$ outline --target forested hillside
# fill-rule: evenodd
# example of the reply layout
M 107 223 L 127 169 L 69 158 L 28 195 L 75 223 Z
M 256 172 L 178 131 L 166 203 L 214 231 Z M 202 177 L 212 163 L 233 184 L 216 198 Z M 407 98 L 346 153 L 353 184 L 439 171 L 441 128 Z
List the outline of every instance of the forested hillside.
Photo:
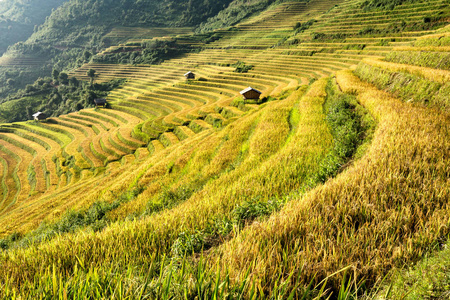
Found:
M 72 0 L 64 4 L 47 17 L 44 24 L 36 27 L 32 36 L 26 42 L 14 44 L 0 59 L 0 94 L 1 102 L 15 101 L 17 103 L 26 103 L 29 111 L 37 110 L 52 111 L 51 115 L 69 112 L 92 105 L 92 97 L 83 96 L 79 97 L 70 97 L 63 109 L 53 109 L 51 104 L 55 92 L 35 81 L 39 77 L 49 77 L 45 81 L 49 80 L 52 70 L 65 73 L 93 59 L 97 62 L 138 63 L 154 64 L 192 50 L 190 44 L 182 42 L 178 43 L 170 40 L 148 41 L 155 36 L 174 35 L 185 32 L 193 32 L 188 28 L 194 28 L 209 17 L 215 16 L 221 9 L 226 11 L 220 15 L 233 16 L 232 23 L 236 22 L 254 13 L 262 10 L 274 1 L 260 0 L 244 3 L 238 0 L 234 1 L 229 0 L 215 1 L 204 0 L 174 1 L 134 1 L 130 0 L 114 1 L 85 0 L 81 1 Z M 26 120 L 28 114 L 10 104 L 0 105 L 3 121 L 11 121 Z M 123 47 L 103 55 L 94 56 L 110 46 L 135 38 L 132 32 L 143 32 L 139 36 L 142 41 L 133 42 L 132 47 Z M 5 14 L 10 15 L 15 11 L 18 21 L 26 9 L 16 1 L 4 5 Z M 25 96 L 35 95 L 40 101 L 18 101 Z M 207 25 L 209 29 L 231 24 L 228 20 L 223 24 Z M 54 78 L 54 86 L 59 84 L 58 78 Z M 62 97 L 58 97 L 57 105 L 62 102 Z M 127 34 L 117 34 L 125 30 Z M 89 94 L 81 91 L 76 94 Z M 161 30 L 161 28 L 172 28 L 167 30 Z M 18 116 L 17 111 L 22 111 Z
M 43 24 L 47 16 L 49 16 L 53 9 L 55 9 L 68 0 L 48 0 L 44 1 L 36 0 L 30 0 L 26 1 L 22 0 L 5 0 L 0 2 L 0 55 L 7 50 L 8 46 L 20 41 L 25 41 L 33 32 L 35 26 Z

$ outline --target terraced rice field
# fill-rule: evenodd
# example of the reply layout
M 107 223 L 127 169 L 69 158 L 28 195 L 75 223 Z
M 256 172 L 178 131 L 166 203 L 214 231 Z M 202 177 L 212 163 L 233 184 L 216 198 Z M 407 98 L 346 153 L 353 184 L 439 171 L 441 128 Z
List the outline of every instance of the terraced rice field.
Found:
M 12 278 L 19 266 L 26 266 L 25 279 L 40 274 L 64 277 L 65 264 L 72 266 L 75 259 L 93 268 L 101 268 L 101 263 L 139 266 L 138 259 L 160 263 L 163 256 L 173 253 L 173 245 L 182 234 L 205 230 L 221 221 L 220 216 L 230 216 L 234 208 L 257 196 L 266 199 L 289 194 L 293 201 L 271 218 L 238 230 L 208 253 L 210 268 L 230 275 L 234 283 L 249 279 L 258 284 L 258 293 L 269 293 L 279 280 L 287 280 L 295 265 L 306 266 L 299 278 L 306 285 L 316 275 L 322 279 L 351 264 L 356 276 L 364 276 L 372 283 L 384 276 L 386 271 L 404 260 L 412 262 L 425 253 L 428 246 L 449 232 L 436 221 L 448 222 L 448 211 L 444 209 L 428 216 L 426 200 L 438 202 L 449 196 L 443 174 L 448 174 L 448 98 L 450 90 L 449 28 L 418 30 L 413 26 L 397 32 L 391 30 L 397 21 L 413 24 L 430 15 L 449 14 L 448 1 L 438 0 L 398 6 L 392 11 L 363 12 L 360 1 L 286 1 L 228 30 L 220 31 L 222 38 L 203 47 L 202 51 L 166 61 L 159 65 L 125 65 L 87 64 L 71 74 L 81 80 L 87 80 L 86 71 L 95 68 L 98 82 L 126 77 L 126 84 L 107 95 L 109 109 L 89 109 L 41 122 L 32 121 L 0 126 L 0 237 L 16 232 L 24 233 L 37 228 L 41 222 L 58 220 L 67 210 L 88 208 L 97 200 L 112 202 L 125 191 L 144 185 L 146 190 L 110 213 L 113 221 L 147 212 L 149 216 L 113 225 L 99 234 L 71 235 L 63 242 L 55 240 L 58 250 L 47 245 L 42 246 L 44 265 L 57 265 L 62 274 L 56 275 L 31 259 L 34 248 L 0 260 L 7 267 L 0 271 L 1 278 Z M 345 166 L 342 174 L 305 194 L 308 179 L 320 169 L 320 162 L 332 147 L 333 139 L 326 124 L 323 108 L 330 76 L 343 92 L 354 95 L 376 120 L 377 126 L 372 143 L 362 158 Z M 387 202 L 397 182 L 406 200 L 410 196 L 423 204 L 419 208 L 408 202 L 408 211 L 398 211 Z M 196 186 L 183 203 L 166 210 L 162 199 L 171 193 L 184 193 L 191 186 Z M 262 92 L 263 103 L 244 102 L 238 92 L 250 85 Z M 334 214 L 333 220 L 321 219 L 331 210 L 353 214 L 365 231 Z M 376 247 L 365 234 L 379 230 L 390 237 L 382 247 Z M 435 173 L 440 182 L 427 185 L 421 197 L 416 182 L 430 180 Z M 412 119 L 407 112 L 415 114 L 436 129 L 435 134 Z M 411 154 L 408 142 L 398 145 L 392 139 L 412 138 L 417 141 Z M 246 73 L 234 72 L 238 60 L 253 67 Z M 114 29 L 110 35 L 121 38 L 130 35 L 129 28 Z M 313 19 L 310 26 L 299 32 L 293 26 Z M 371 189 L 378 189 L 377 199 L 364 199 Z M 416 168 L 412 170 L 403 170 L 410 155 Z M 408 226 L 415 215 L 422 217 L 420 226 Z M 183 75 L 188 71 L 196 73 L 196 80 L 186 80 Z M 301 232 L 316 232 L 316 244 Z M 383 212 L 390 210 L 395 218 L 409 219 L 398 223 Z M 337 236 L 334 228 L 346 228 L 345 234 Z M 125 250 L 139 259 L 121 257 Z M 152 33 L 136 30 L 139 37 Z M 429 134 L 429 140 L 419 134 L 420 130 Z M 293 168 L 277 168 L 280 162 Z M 378 167 L 387 162 L 389 171 Z M 323 227 L 333 221 L 336 227 Z M 283 278 L 274 276 L 281 269 Z M 389 231 L 395 222 L 396 233 Z M 256 271 L 245 274 L 250 267 Z M 184 35 L 190 29 L 180 29 Z M 301 189 L 302 193 L 290 194 Z
M 129 27 L 116 27 L 111 30 L 105 37 L 110 38 L 116 38 L 129 40 L 133 41 L 134 40 L 151 39 L 155 37 L 167 37 L 181 35 L 187 35 L 193 33 L 193 28 L 186 27 L 178 28 L 151 28 Z
M 236 30 L 223 31 L 221 39 L 205 46 L 203 51 L 165 62 L 161 65 L 147 66 L 88 64 L 72 73 L 80 80 L 88 80 L 85 72 L 89 69 L 96 69 L 98 83 L 117 78 L 126 78 L 127 82 L 123 87 L 112 92 L 108 97 L 111 110 L 86 110 L 58 118 L 47 124 L 28 124 L 20 129 L 34 135 L 30 125 L 45 129 L 48 135 L 57 134 L 64 137 L 62 152 L 56 154 L 53 146 L 46 150 L 38 147 L 30 147 L 40 155 L 35 159 L 31 154 L 21 156 L 21 163 L 5 154 L 7 174 L 21 174 L 17 179 L 4 184 L 4 198 L 12 202 L 20 185 L 20 194 L 28 195 L 33 189 L 43 193 L 47 188 L 52 193 L 54 186 L 69 186 L 79 181 L 84 171 L 91 172 L 97 168 L 105 166 L 148 145 L 150 152 L 175 144 L 205 130 L 210 130 L 220 124 L 228 124 L 246 113 L 233 105 L 233 99 L 239 98 L 239 91 L 249 86 L 263 91 L 262 97 L 277 97 L 287 90 L 356 65 L 361 61 L 372 65 L 389 64 L 378 60 L 394 49 L 401 47 L 413 47 L 416 41 L 430 31 L 406 32 L 388 37 L 378 37 L 356 36 L 366 24 L 373 24 L 373 28 L 385 28 L 396 19 L 415 20 L 421 18 L 416 13 L 423 10 L 423 4 L 403 5 L 394 10 L 387 16 L 377 12 L 366 13 L 358 10 L 359 1 L 345 1 L 337 6 L 333 1 L 318 0 L 309 2 L 285 2 L 235 27 Z M 190 32 L 190 28 L 166 29 L 117 28 L 109 32 L 111 36 L 120 37 L 156 35 L 186 34 Z M 338 32 L 352 35 L 344 39 L 315 42 L 311 37 L 315 33 Z M 240 60 L 254 67 L 247 73 L 236 73 L 231 65 Z M 316 20 L 306 31 L 295 34 L 294 28 L 295 24 L 312 18 Z M 443 1 L 437 0 L 429 3 L 424 14 L 430 14 L 443 8 Z M 28 167 L 39 171 L 38 182 L 26 175 Z M 197 74 L 197 80 L 186 81 L 182 75 L 190 70 Z M 17 147 L 6 143 L 2 146 L 15 153 Z M 46 165 L 45 177 L 42 170 L 42 160 Z M 295 39 L 300 41 L 296 44 L 290 45 L 289 41 Z M 445 74 L 442 80 L 448 80 Z

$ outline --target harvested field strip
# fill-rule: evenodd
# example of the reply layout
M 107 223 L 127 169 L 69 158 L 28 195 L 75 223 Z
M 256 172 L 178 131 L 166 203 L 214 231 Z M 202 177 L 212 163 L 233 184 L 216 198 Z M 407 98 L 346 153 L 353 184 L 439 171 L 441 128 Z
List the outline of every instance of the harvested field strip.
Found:
M 32 187 L 29 181 L 27 180 L 28 176 L 28 171 L 29 165 L 33 158 L 33 155 L 17 146 L 0 139 L 0 143 L 1 147 L 0 150 L 10 156 L 14 157 L 17 163 L 14 169 L 12 176 L 14 179 L 14 186 L 8 185 L 11 191 L 16 192 L 15 197 L 7 204 L 10 206 L 27 198 L 28 198 L 29 194 L 31 191 Z M 35 178 L 33 177 L 30 179 L 35 180 Z M 16 190 L 13 189 L 15 185 Z M 6 209 L 7 207 L 2 208 Z
M 18 140 L 20 139 L 20 137 L 16 136 L 13 134 L 4 133 L 0 133 L 0 140 L 2 140 L 23 150 L 27 152 L 34 157 L 37 153 L 36 149 L 33 148 L 26 144 L 30 144 L 29 143 L 27 140 L 24 145 L 23 140 L 22 138 L 22 142 Z
M 86 137 L 87 137 L 99 134 L 100 130 L 96 126 L 91 123 L 83 122 L 85 121 L 75 120 L 66 116 L 59 116 L 58 119 L 58 124 L 73 128 L 78 130 L 79 129 L 83 131 Z M 64 120 L 64 123 L 60 122 Z M 77 124 L 81 125 L 79 126 L 75 125 Z
M 0 132 L 3 132 L 12 133 L 34 143 L 38 144 L 46 150 L 50 150 L 51 146 L 46 142 L 40 138 L 35 135 L 28 132 L 24 130 L 18 129 L 14 127 L 2 127 L 1 129 L 0 127 Z
M 97 141 L 93 140 L 93 141 L 89 143 L 89 145 L 90 149 L 93 154 L 98 160 L 102 162 L 102 166 L 103 165 L 108 161 L 108 156 L 106 156 L 96 150 L 94 146 L 94 141 L 97 145 Z M 101 149 L 99 142 L 98 144 L 98 149 Z
M 42 134 L 41 133 L 50 138 L 53 136 L 55 136 L 56 141 L 60 140 L 63 144 L 63 146 L 66 145 L 71 142 L 75 138 L 73 134 L 64 128 L 64 130 L 62 127 L 48 124 L 46 123 L 37 122 L 35 123 L 30 123 L 22 124 L 25 126 L 22 128 L 32 128 L 32 130 L 36 130 L 37 135 L 38 134 Z
M 177 111 L 183 110 L 186 106 L 182 106 L 178 103 L 174 101 L 159 99 L 153 99 L 144 95 L 136 99 L 131 99 L 129 100 L 133 102 L 141 105 L 148 108 L 150 113 L 151 112 L 157 116 L 156 112 L 160 111 L 159 116 L 169 114 L 174 112 Z
M 149 94 L 145 94 L 138 96 L 138 99 L 146 100 L 169 101 L 169 103 L 173 103 L 179 106 L 180 109 L 185 108 L 189 108 L 202 105 L 206 103 L 205 100 L 198 97 L 192 97 L 192 95 L 183 94 L 172 92 L 169 90 L 165 91 L 159 91 L 159 93 L 155 92 Z
M 426 46 L 422 47 L 406 46 L 398 46 L 400 47 L 395 47 L 391 50 L 396 51 L 404 51 L 431 52 L 450 52 L 450 46 Z
M 122 111 L 140 118 L 142 120 L 146 120 L 154 118 L 159 116 L 160 112 L 156 111 L 148 106 L 148 104 L 143 101 L 140 101 L 137 100 L 133 101 L 121 101 L 117 103 L 110 103 L 112 108 L 116 110 Z
M 29 161 L 27 178 L 29 183 L 31 187 L 31 191 L 45 192 L 47 186 L 46 181 L 42 167 L 41 162 L 42 156 L 46 156 L 48 150 L 38 143 L 28 139 L 19 136 L 15 134 L 6 134 L 0 134 L 0 139 L 1 139 L 27 152 L 32 156 L 31 161 Z M 47 144 L 46 144 L 49 148 L 51 147 Z
M 21 191 L 21 183 L 17 173 L 18 171 L 21 158 L 16 154 L 3 145 L 2 141 L 0 139 L 0 155 L 7 167 L 7 173 L 4 175 L 6 176 L 4 182 L 6 186 L 6 190 L 8 191 L 8 195 L 3 195 L 3 200 L 0 206 L 0 212 L 4 212 L 8 207 L 14 204 L 18 197 Z
M 104 157 L 96 152 L 91 148 L 92 140 L 93 139 L 86 139 L 81 142 L 80 141 L 80 145 L 78 149 L 81 153 L 86 162 L 87 162 L 94 168 L 100 167 L 104 166 L 105 157 Z
M 101 114 L 105 115 L 109 118 L 111 119 L 112 118 L 117 120 L 124 124 L 132 123 L 139 123 L 140 121 L 139 119 L 131 115 L 118 111 L 116 111 L 101 109 L 96 111 L 95 110 L 96 115 L 101 115 Z
M 66 146 L 71 140 L 65 135 L 60 134 L 53 131 L 49 130 L 39 127 L 20 124 L 15 123 L 13 128 L 19 128 L 16 130 L 23 130 L 29 135 L 35 136 L 36 140 L 43 140 L 47 144 L 51 146 L 51 150 L 46 154 L 45 159 L 47 168 L 50 174 L 51 183 L 50 183 L 52 187 L 56 187 L 59 181 L 57 174 L 57 166 L 53 162 L 53 158 L 62 158 L 61 148 Z
M 164 149 L 164 145 L 158 140 L 152 140 L 149 145 L 148 147 L 150 155 L 160 151 Z
M 1 172 L 1 185 L 0 204 L 0 208 L 3 206 L 8 196 L 8 187 L 6 183 L 6 179 L 8 174 L 8 165 L 6 160 L 0 154 L 0 164 L 2 165 Z
M 81 111 L 80 110 L 80 115 L 84 115 L 92 118 L 93 119 L 98 119 L 110 124 L 114 127 L 118 127 L 119 125 L 118 123 L 111 118 L 105 117 L 105 116 L 101 114 L 97 114 L 93 112 Z M 107 126 L 108 129 L 112 127 L 111 126 Z
M 172 94 L 175 96 L 182 98 L 193 98 L 191 99 L 195 101 L 197 100 L 203 104 L 212 103 L 218 100 L 220 98 L 214 93 L 206 93 L 192 89 L 193 88 L 189 89 L 188 90 L 189 86 L 176 86 L 170 89 L 164 89 L 160 91 L 163 95 L 167 93 L 167 95 L 171 95 Z
M 116 112 L 121 112 L 130 116 L 140 119 L 140 121 L 145 120 L 152 118 L 153 115 L 146 113 L 141 111 L 139 105 L 134 105 L 130 103 L 126 102 L 122 102 L 124 103 L 116 104 L 111 104 L 112 109 Z
M 52 160 L 52 156 L 60 154 L 61 148 L 60 150 L 61 145 L 54 141 L 54 140 L 23 129 L 14 129 L 14 134 L 24 138 L 40 145 L 45 149 L 37 150 L 38 155 L 35 159 L 40 160 L 44 173 L 45 180 L 47 189 L 53 186 L 57 185 L 59 180 L 57 176 L 56 166 Z M 39 149 L 39 147 L 35 145 L 34 149 Z
M 84 122 L 87 126 L 94 126 L 95 123 L 98 131 L 107 131 L 111 128 L 114 127 L 108 122 L 104 121 L 97 118 L 96 119 L 81 115 L 82 114 L 76 113 L 78 114 L 72 114 L 66 115 L 67 118 L 71 118 L 71 119 Z

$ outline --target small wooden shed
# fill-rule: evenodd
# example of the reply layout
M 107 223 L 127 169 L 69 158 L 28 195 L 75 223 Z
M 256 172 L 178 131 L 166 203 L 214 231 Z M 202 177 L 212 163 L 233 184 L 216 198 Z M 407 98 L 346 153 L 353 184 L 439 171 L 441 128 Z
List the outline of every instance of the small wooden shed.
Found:
M 261 92 L 251 87 L 248 87 L 240 92 L 241 95 L 243 96 L 244 100 L 247 99 L 256 99 L 256 100 L 260 98 Z
M 185 79 L 195 79 L 195 74 L 192 72 L 190 71 L 185 74 L 183 75 L 187 78 Z
M 42 112 L 38 112 L 32 115 L 32 116 L 36 121 L 43 120 L 47 118 L 46 114 Z
M 107 103 L 105 98 L 96 98 L 98 99 L 94 99 L 94 100 L 96 107 L 106 107 L 106 105 Z

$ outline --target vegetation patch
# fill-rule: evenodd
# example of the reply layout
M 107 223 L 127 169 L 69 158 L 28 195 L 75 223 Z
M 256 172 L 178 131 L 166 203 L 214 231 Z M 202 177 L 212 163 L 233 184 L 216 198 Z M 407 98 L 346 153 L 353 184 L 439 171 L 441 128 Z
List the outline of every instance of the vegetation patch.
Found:
M 311 186 L 315 186 L 318 183 L 324 183 L 328 178 L 336 176 L 351 159 L 358 153 L 357 158 L 362 157 L 365 149 L 370 143 L 375 129 L 375 122 L 367 110 L 358 103 L 355 96 L 343 93 L 339 89 L 334 80 L 329 80 L 327 87 L 327 97 L 324 105 L 324 109 L 330 129 L 334 139 L 334 145 L 332 150 L 324 159 L 320 164 L 321 168 L 311 179 Z
M 375 10 L 391 10 L 395 8 L 397 6 L 407 3 L 412 3 L 421 2 L 424 0 L 366 0 L 361 4 L 361 8 L 366 11 Z

